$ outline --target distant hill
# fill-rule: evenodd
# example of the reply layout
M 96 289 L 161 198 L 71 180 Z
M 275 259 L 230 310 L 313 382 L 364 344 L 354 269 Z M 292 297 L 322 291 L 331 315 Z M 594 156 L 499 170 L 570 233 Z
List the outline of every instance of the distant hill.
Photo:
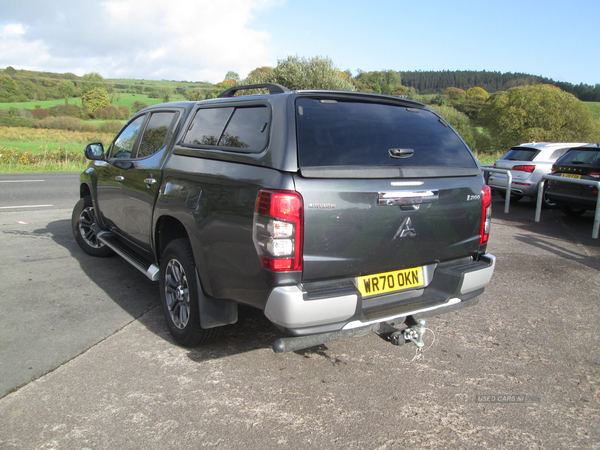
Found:
M 525 85 L 548 84 L 555 85 L 584 101 L 600 102 L 600 83 L 595 86 L 583 84 L 575 85 L 565 82 L 557 82 L 548 78 L 522 73 L 509 73 L 482 71 L 400 71 L 402 85 L 416 89 L 421 95 L 441 93 L 448 87 L 454 87 L 466 90 L 472 87 L 481 87 L 490 93 L 507 90 L 513 87 Z
M 400 74 L 399 83 L 404 86 L 415 89 L 421 95 L 444 93 L 445 88 L 454 87 L 466 90 L 473 87 L 480 87 L 491 93 L 506 90 L 516 86 L 542 84 L 553 84 L 586 102 L 600 102 L 600 84 L 593 86 L 584 84 L 574 85 L 570 83 L 556 81 L 544 77 L 522 73 L 507 73 L 483 71 L 389 71 L 385 72 L 364 72 L 352 78 L 352 82 L 360 88 L 365 88 L 360 84 L 371 78 L 373 83 L 390 82 L 380 78 L 390 72 Z M 85 84 L 84 79 L 71 73 L 56 73 L 36 71 L 18 70 L 10 66 L 5 69 L 0 69 L 0 103 L 6 103 L 51 100 L 62 98 L 57 85 L 63 80 L 71 81 L 74 86 L 74 97 L 80 97 Z M 206 82 L 129 79 L 104 79 L 103 83 L 109 93 L 146 95 L 152 98 L 163 98 L 166 93 L 174 93 L 180 98 L 198 99 L 207 97 L 216 86 Z

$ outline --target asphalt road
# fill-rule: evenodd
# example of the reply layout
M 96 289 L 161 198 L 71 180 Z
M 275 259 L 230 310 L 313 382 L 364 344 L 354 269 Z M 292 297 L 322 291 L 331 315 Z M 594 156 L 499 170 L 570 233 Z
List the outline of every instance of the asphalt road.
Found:
M 597 307 L 600 284 L 600 242 L 591 239 L 593 216 L 569 219 L 557 211 L 542 211 L 542 223 L 534 223 L 534 203 L 515 202 L 506 216 L 500 198 L 495 198 L 489 251 L 499 257 L 494 278 L 476 307 L 428 319 L 425 358 L 413 361 L 415 346 L 394 347 L 374 335 L 335 342 L 299 352 L 277 355 L 269 347 L 281 335 L 258 311 L 242 310 L 239 323 L 227 328 L 222 341 L 192 350 L 175 346 L 161 317 L 156 286 L 118 257 L 97 259 L 86 256 L 75 244 L 70 229 L 71 204 L 67 207 L 0 209 L 0 395 L 0 449 L 75 448 L 163 449 L 168 448 L 327 448 L 338 449 L 463 448 L 600 448 L 600 314 Z M 48 195 L 49 201 L 33 199 L 29 204 L 63 205 L 56 195 Z M 3 198 L 7 184 L 0 182 Z

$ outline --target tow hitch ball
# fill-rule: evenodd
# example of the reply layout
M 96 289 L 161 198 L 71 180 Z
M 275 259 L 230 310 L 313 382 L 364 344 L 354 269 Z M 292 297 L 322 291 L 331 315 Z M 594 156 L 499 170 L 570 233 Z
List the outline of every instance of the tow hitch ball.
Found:
M 424 348 L 423 336 L 426 330 L 426 321 L 422 318 L 419 322 L 414 325 L 404 329 L 393 332 L 390 336 L 390 340 L 392 344 L 397 345 L 403 345 L 407 341 L 411 341 L 420 349 Z

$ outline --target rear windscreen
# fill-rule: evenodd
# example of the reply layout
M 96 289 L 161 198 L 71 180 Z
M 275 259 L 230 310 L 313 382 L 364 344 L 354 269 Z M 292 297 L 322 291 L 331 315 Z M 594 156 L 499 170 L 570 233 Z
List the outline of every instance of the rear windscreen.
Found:
M 504 155 L 501 159 L 504 160 L 527 161 L 532 161 L 539 152 L 539 150 L 533 149 L 528 149 L 520 148 L 518 149 L 512 149 Z
M 593 167 L 600 167 L 600 150 L 591 149 L 593 150 L 571 150 L 568 152 L 561 158 L 557 162 L 558 165 L 563 164 L 583 164 L 590 165 Z
M 296 102 L 297 129 L 300 167 L 334 166 L 428 166 L 477 167 L 474 159 L 466 146 L 453 129 L 435 114 L 425 109 L 383 104 L 308 98 L 299 98 Z

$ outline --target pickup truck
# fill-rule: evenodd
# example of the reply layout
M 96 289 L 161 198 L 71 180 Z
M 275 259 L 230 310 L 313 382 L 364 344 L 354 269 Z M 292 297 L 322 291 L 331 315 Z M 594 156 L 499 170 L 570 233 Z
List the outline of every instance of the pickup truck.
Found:
M 486 252 L 491 218 L 491 191 L 472 152 L 446 120 L 416 101 L 369 93 L 315 90 L 291 91 L 277 84 L 232 87 L 215 99 L 192 102 L 176 102 L 147 107 L 133 116 L 106 150 L 101 143 L 89 144 L 84 151 L 91 164 L 80 176 L 80 199 L 73 210 L 72 227 L 77 244 L 92 257 L 117 253 L 159 285 L 162 308 L 168 328 L 179 345 L 194 346 L 216 340 L 224 326 L 237 322 L 239 303 L 263 310 L 266 317 L 287 335 L 272 344 L 276 352 L 297 350 L 342 338 L 374 332 L 398 345 L 410 340 L 422 346 L 423 318 L 473 305 L 491 279 L 496 258 Z M 235 95 L 251 89 L 263 89 L 256 95 Z

